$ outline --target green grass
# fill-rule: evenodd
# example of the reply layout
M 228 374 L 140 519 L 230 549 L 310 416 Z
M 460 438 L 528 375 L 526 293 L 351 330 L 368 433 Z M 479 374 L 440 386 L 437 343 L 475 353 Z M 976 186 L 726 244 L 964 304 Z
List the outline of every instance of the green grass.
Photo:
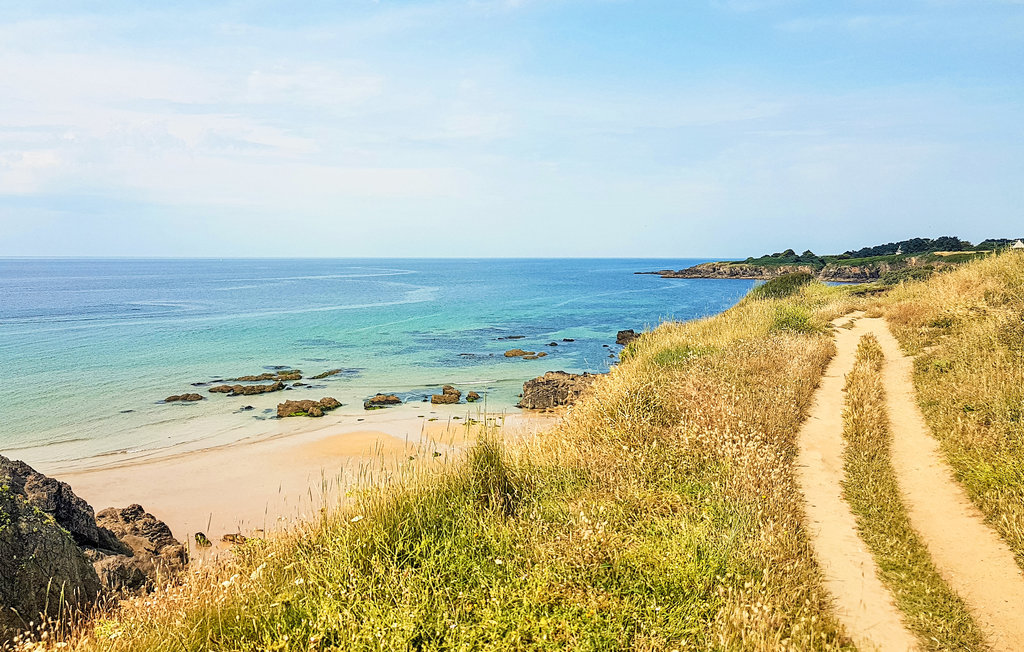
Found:
M 811 274 L 804 271 L 779 276 L 771 279 L 762 284 L 755 286 L 747 296 L 752 299 L 776 299 L 789 297 L 798 292 L 800 288 L 811 282 L 815 277 Z
M 930 650 L 986 650 L 981 634 L 963 602 L 945 583 L 934 566 L 926 548 L 910 524 L 899 490 L 889 453 L 891 439 L 881 378 L 882 352 L 874 336 L 863 336 L 858 348 L 856 365 L 846 379 L 847 402 L 844 415 L 846 441 L 844 495 L 856 517 L 861 537 L 874 556 L 883 582 L 889 589 L 908 626 L 918 637 L 922 646 Z

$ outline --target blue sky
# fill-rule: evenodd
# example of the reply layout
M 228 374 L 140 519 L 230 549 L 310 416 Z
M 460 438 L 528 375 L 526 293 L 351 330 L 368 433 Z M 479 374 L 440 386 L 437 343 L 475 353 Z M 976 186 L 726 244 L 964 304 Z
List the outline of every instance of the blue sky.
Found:
M 970 239 L 1024 235 L 1024 2 L 988 0 L 802 2 L 794 0 L 472 0 L 277 2 L 0 2 L 0 255 L 185 256 L 744 256 L 789 248 L 826 253 L 913 236 L 959 235 Z

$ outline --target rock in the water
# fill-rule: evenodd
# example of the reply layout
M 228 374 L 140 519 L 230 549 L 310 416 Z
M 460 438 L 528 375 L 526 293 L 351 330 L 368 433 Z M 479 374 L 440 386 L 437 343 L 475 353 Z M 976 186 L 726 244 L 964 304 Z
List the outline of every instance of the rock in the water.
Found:
M 436 404 L 455 404 L 459 403 L 461 396 L 461 392 L 451 385 L 444 385 L 442 389 L 442 395 L 435 394 L 431 396 L 431 403 Z
M 548 355 L 546 352 L 541 352 L 537 353 L 530 353 L 526 355 L 522 356 L 522 359 L 527 360 L 533 360 L 544 357 Z
M 369 398 L 364 401 L 364 409 L 370 410 L 371 409 L 383 408 L 392 405 L 397 405 L 402 403 L 402 401 L 397 395 L 379 393 L 374 396 Z
M 212 546 L 212 543 L 206 535 L 202 532 L 197 532 L 194 536 L 197 547 L 202 548 L 208 548 Z
M 627 345 L 639 336 L 633 329 L 631 329 L 618 331 L 616 338 L 616 344 L 623 345 L 623 346 Z
M 333 369 L 311 377 L 311 379 L 318 380 L 324 379 L 341 373 L 345 370 L 342 369 Z
M 595 380 L 596 376 L 591 374 L 573 374 L 562 371 L 554 371 L 524 383 L 522 397 L 518 407 L 529 409 L 548 409 L 571 404 L 576 401 L 585 389 Z
M 466 402 L 475 402 L 481 399 L 481 395 L 474 391 L 469 391 L 466 396 Z
M 547 346 L 552 347 L 556 347 L 558 346 L 558 342 L 553 341 L 549 343 L 548 342 Z
M 186 394 L 169 396 L 163 400 L 167 403 L 180 401 L 191 402 L 203 400 L 205 397 L 196 393 L 190 393 Z
M 509 358 L 514 357 L 520 357 L 532 355 L 535 355 L 535 352 L 531 351 L 526 351 L 518 348 L 505 351 L 504 356 Z
M 571 338 L 563 338 L 562 342 L 574 342 L 575 340 Z
M 318 401 L 308 400 L 290 401 L 286 401 L 277 406 L 277 415 L 281 418 L 293 416 L 302 416 L 319 417 L 323 416 L 324 412 L 340 407 L 341 403 L 332 397 L 325 397 Z
M 247 537 L 240 533 L 230 533 L 222 535 L 222 542 L 238 545 L 246 543 Z
M 284 390 L 285 386 L 283 382 L 278 381 L 270 385 L 222 385 L 211 387 L 208 391 L 212 393 L 224 393 L 230 396 L 253 395 Z
M 272 380 L 279 381 L 288 381 L 299 380 L 302 378 L 300 370 L 288 370 L 286 371 L 280 371 L 273 373 L 265 373 L 257 375 L 244 376 L 234 379 L 240 382 L 255 382 Z

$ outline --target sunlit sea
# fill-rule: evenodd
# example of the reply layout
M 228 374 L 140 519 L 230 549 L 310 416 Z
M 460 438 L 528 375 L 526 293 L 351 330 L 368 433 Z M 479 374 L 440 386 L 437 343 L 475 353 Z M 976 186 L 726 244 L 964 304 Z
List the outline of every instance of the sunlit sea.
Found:
M 524 381 L 550 370 L 603 372 L 615 362 L 617 330 L 651 328 L 666 320 L 687 320 L 725 311 L 749 290 L 753 281 L 663 279 L 633 272 L 690 266 L 701 260 L 553 259 L 342 259 L 262 260 L 0 259 L 0 453 L 49 470 L 96 466 L 108 455 L 149 455 L 182 446 L 203 447 L 281 432 L 273 408 L 279 400 L 333 396 L 344 404 L 339 413 L 362 416 L 362 400 L 378 392 L 398 393 L 408 401 L 419 401 L 446 383 L 485 394 L 489 410 L 513 410 Z M 305 387 L 256 397 L 210 395 L 206 383 L 280 368 L 299 368 L 307 377 L 331 369 L 344 369 L 341 374 Z M 165 396 L 187 392 L 202 392 L 208 400 L 187 404 L 164 404 Z M 510 347 L 549 353 L 547 357 L 531 361 L 503 356 Z

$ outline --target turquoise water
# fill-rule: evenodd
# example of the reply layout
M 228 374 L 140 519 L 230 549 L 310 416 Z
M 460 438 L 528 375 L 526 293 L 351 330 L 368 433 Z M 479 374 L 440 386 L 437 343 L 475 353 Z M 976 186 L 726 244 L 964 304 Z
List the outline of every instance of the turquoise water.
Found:
M 278 433 L 281 424 L 268 413 L 279 400 L 332 395 L 346 404 L 339 414 L 362 415 L 361 400 L 379 391 L 398 392 L 413 402 L 448 383 L 487 394 L 489 409 L 512 407 L 524 381 L 552 369 L 601 372 L 609 368 L 616 330 L 649 328 L 669 319 L 684 320 L 716 313 L 734 304 L 754 283 L 741 280 L 667 280 L 633 271 L 686 267 L 696 260 L 354 260 L 74 260 L 0 259 L 0 452 L 49 468 L 85 466 L 106 455 L 131 451 L 146 453 L 189 442 L 199 445 Z M 163 404 L 164 396 L 192 391 L 207 392 L 191 384 L 258 373 L 276 366 L 299 367 L 307 376 L 338 367 L 347 371 L 312 388 L 252 397 L 211 396 L 197 405 Z M 505 359 L 503 351 L 516 347 L 550 354 L 538 360 Z M 254 405 L 254 411 L 236 412 L 242 405 Z M 514 342 L 498 338 L 523 335 Z

